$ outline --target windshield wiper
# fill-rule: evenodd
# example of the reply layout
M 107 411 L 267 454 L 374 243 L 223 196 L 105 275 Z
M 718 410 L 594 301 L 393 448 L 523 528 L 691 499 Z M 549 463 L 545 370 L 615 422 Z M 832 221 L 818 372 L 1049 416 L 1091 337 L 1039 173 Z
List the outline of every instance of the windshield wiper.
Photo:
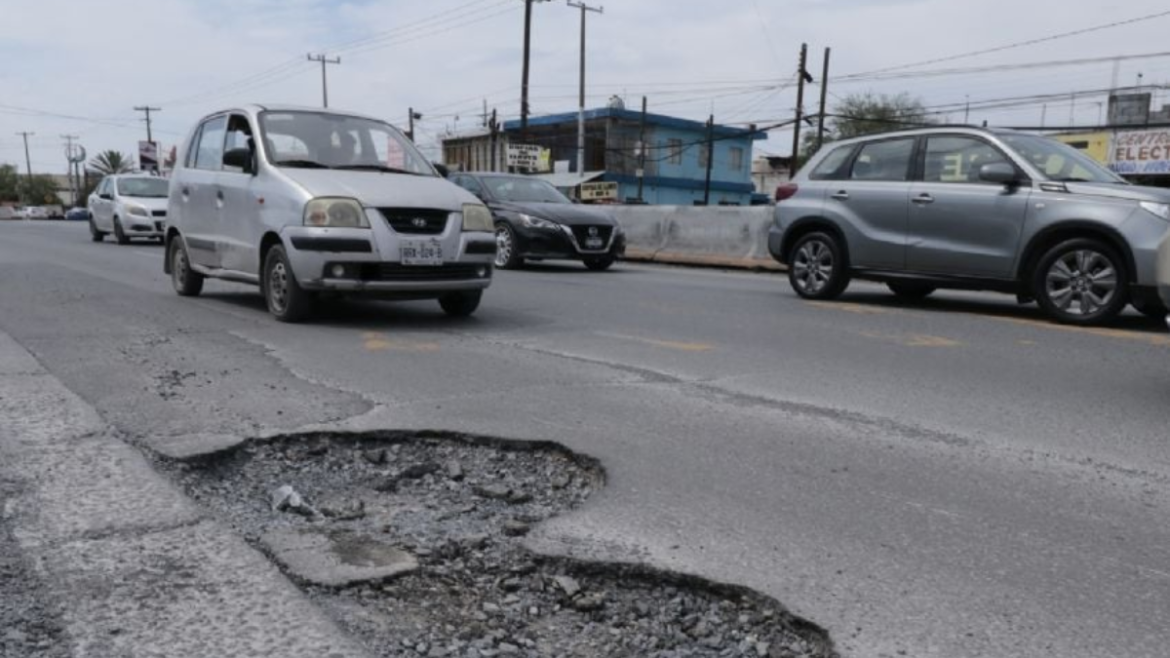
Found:
M 287 159 L 273 162 L 273 164 L 277 166 L 301 168 L 328 169 L 332 168 L 330 166 L 320 162 L 304 159 Z
M 364 170 L 413 175 L 425 175 L 420 173 L 398 168 L 377 164 L 354 164 L 350 165 L 340 165 L 332 168 L 339 170 Z

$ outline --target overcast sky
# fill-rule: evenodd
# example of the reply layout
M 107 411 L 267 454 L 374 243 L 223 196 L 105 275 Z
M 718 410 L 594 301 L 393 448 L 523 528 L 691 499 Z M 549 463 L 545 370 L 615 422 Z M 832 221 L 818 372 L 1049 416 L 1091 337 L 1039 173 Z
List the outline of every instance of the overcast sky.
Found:
M 305 60 L 308 51 L 342 57 L 342 64 L 329 67 L 329 104 L 404 123 L 409 106 L 426 115 L 418 127 L 421 143 L 432 147 L 444 132 L 480 123 L 484 98 L 506 118 L 518 116 L 524 3 L 520 0 L 0 0 L 5 34 L 0 45 L 0 161 L 24 165 L 20 131 L 35 131 L 30 143 L 34 172 L 65 171 L 61 134 L 76 134 L 91 154 L 110 148 L 133 154 L 146 132 L 134 105 L 162 106 L 154 122 L 156 140 L 168 149 L 205 113 L 244 102 L 321 103 L 320 67 Z M 702 119 L 713 111 L 718 122 L 766 124 L 791 118 L 796 101 L 792 81 L 801 41 L 810 44 L 810 70 L 819 81 L 823 47 L 834 48 L 829 100 L 855 92 L 912 93 L 930 107 L 953 105 L 947 118 L 961 122 L 965 101 L 973 103 L 970 120 L 1015 125 L 1096 123 L 1103 96 L 1071 95 L 1110 87 L 1114 66 L 1107 62 L 937 76 L 944 69 L 1151 54 L 1164 51 L 1170 16 L 977 56 L 897 70 L 914 76 L 834 82 L 832 78 L 913 64 L 1169 11 L 1166 0 L 1132 0 L 1123 3 L 1077 0 L 595 0 L 606 12 L 589 15 L 589 106 L 599 106 L 618 94 L 633 108 L 647 94 L 652 112 Z M 531 106 L 535 115 L 576 110 L 579 12 L 553 0 L 534 6 Z M 1118 80 L 1124 85 L 1170 83 L 1169 56 L 1122 61 Z M 1068 96 L 1022 107 L 980 110 L 981 102 L 1046 93 Z M 792 134 L 778 131 L 757 149 L 787 155 Z M 814 112 L 818 89 L 813 87 L 805 107 Z

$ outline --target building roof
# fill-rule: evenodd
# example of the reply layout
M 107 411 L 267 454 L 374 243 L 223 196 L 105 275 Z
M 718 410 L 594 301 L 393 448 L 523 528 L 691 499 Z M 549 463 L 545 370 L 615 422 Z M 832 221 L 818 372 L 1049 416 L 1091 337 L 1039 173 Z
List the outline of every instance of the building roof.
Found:
M 694 131 L 705 131 L 707 127 L 705 122 L 647 113 L 646 118 L 647 125 L 657 126 Z M 585 120 L 618 119 L 634 122 L 641 122 L 642 115 L 640 111 L 606 107 L 585 111 Z M 545 127 L 571 124 L 575 126 L 578 120 L 578 112 L 570 112 L 529 118 L 528 127 Z M 733 137 L 738 136 L 749 137 L 754 140 L 767 140 L 767 134 L 762 131 L 717 124 L 715 125 L 715 134 L 720 137 Z M 520 120 L 507 120 L 503 125 L 504 132 L 511 132 L 520 130 Z

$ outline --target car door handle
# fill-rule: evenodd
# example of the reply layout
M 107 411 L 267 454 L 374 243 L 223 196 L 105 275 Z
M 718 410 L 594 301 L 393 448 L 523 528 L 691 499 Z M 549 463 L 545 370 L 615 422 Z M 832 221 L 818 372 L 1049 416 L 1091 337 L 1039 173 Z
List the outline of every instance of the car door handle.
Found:
M 923 193 L 911 199 L 912 202 L 918 204 L 929 204 L 934 202 L 934 197 L 927 193 Z
M 842 201 L 849 200 L 850 196 L 847 192 L 843 190 L 831 195 L 831 198 Z

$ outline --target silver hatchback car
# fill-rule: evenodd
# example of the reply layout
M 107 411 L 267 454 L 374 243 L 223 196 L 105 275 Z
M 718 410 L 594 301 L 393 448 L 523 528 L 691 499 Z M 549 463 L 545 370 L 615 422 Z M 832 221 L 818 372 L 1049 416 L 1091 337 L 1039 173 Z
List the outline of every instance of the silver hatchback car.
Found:
M 1156 270 L 1158 247 L 1170 230 L 1170 190 L 1133 186 L 1073 148 L 1043 137 L 1019 132 L 959 127 L 934 127 L 865 137 L 826 145 L 791 182 L 778 188 L 775 220 L 768 238 L 772 256 L 789 267 L 790 284 L 801 297 L 829 300 L 843 293 L 852 277 L 883 281 L 900 297 L 920 300 L 939 288 L 990 290 L 1016 294 L 1021 302 L 1036 301 L 1054 320 L 1083 325 L 1106 323 L 1130 304 L 1150 317 L 1164 317 L 1167 308 L 1158 296 Z
M 474 313 L 491 281 L 496 244 L 491 213 L 478 198 L 444 179 L 400 131 L 379 119 L 326 110 L 253 105 L 215 113 L 200 121 L 187 140 L 171 178 L 165 266 L 179 295 L 199 295 L 206 276 L 260 286 L 270 312 L 281 321 L 297 321 L 310 314 L 315 299 L 322 294 L 375 296 L 394 299 L 437 299 L 444 311 L 455 317 Z

